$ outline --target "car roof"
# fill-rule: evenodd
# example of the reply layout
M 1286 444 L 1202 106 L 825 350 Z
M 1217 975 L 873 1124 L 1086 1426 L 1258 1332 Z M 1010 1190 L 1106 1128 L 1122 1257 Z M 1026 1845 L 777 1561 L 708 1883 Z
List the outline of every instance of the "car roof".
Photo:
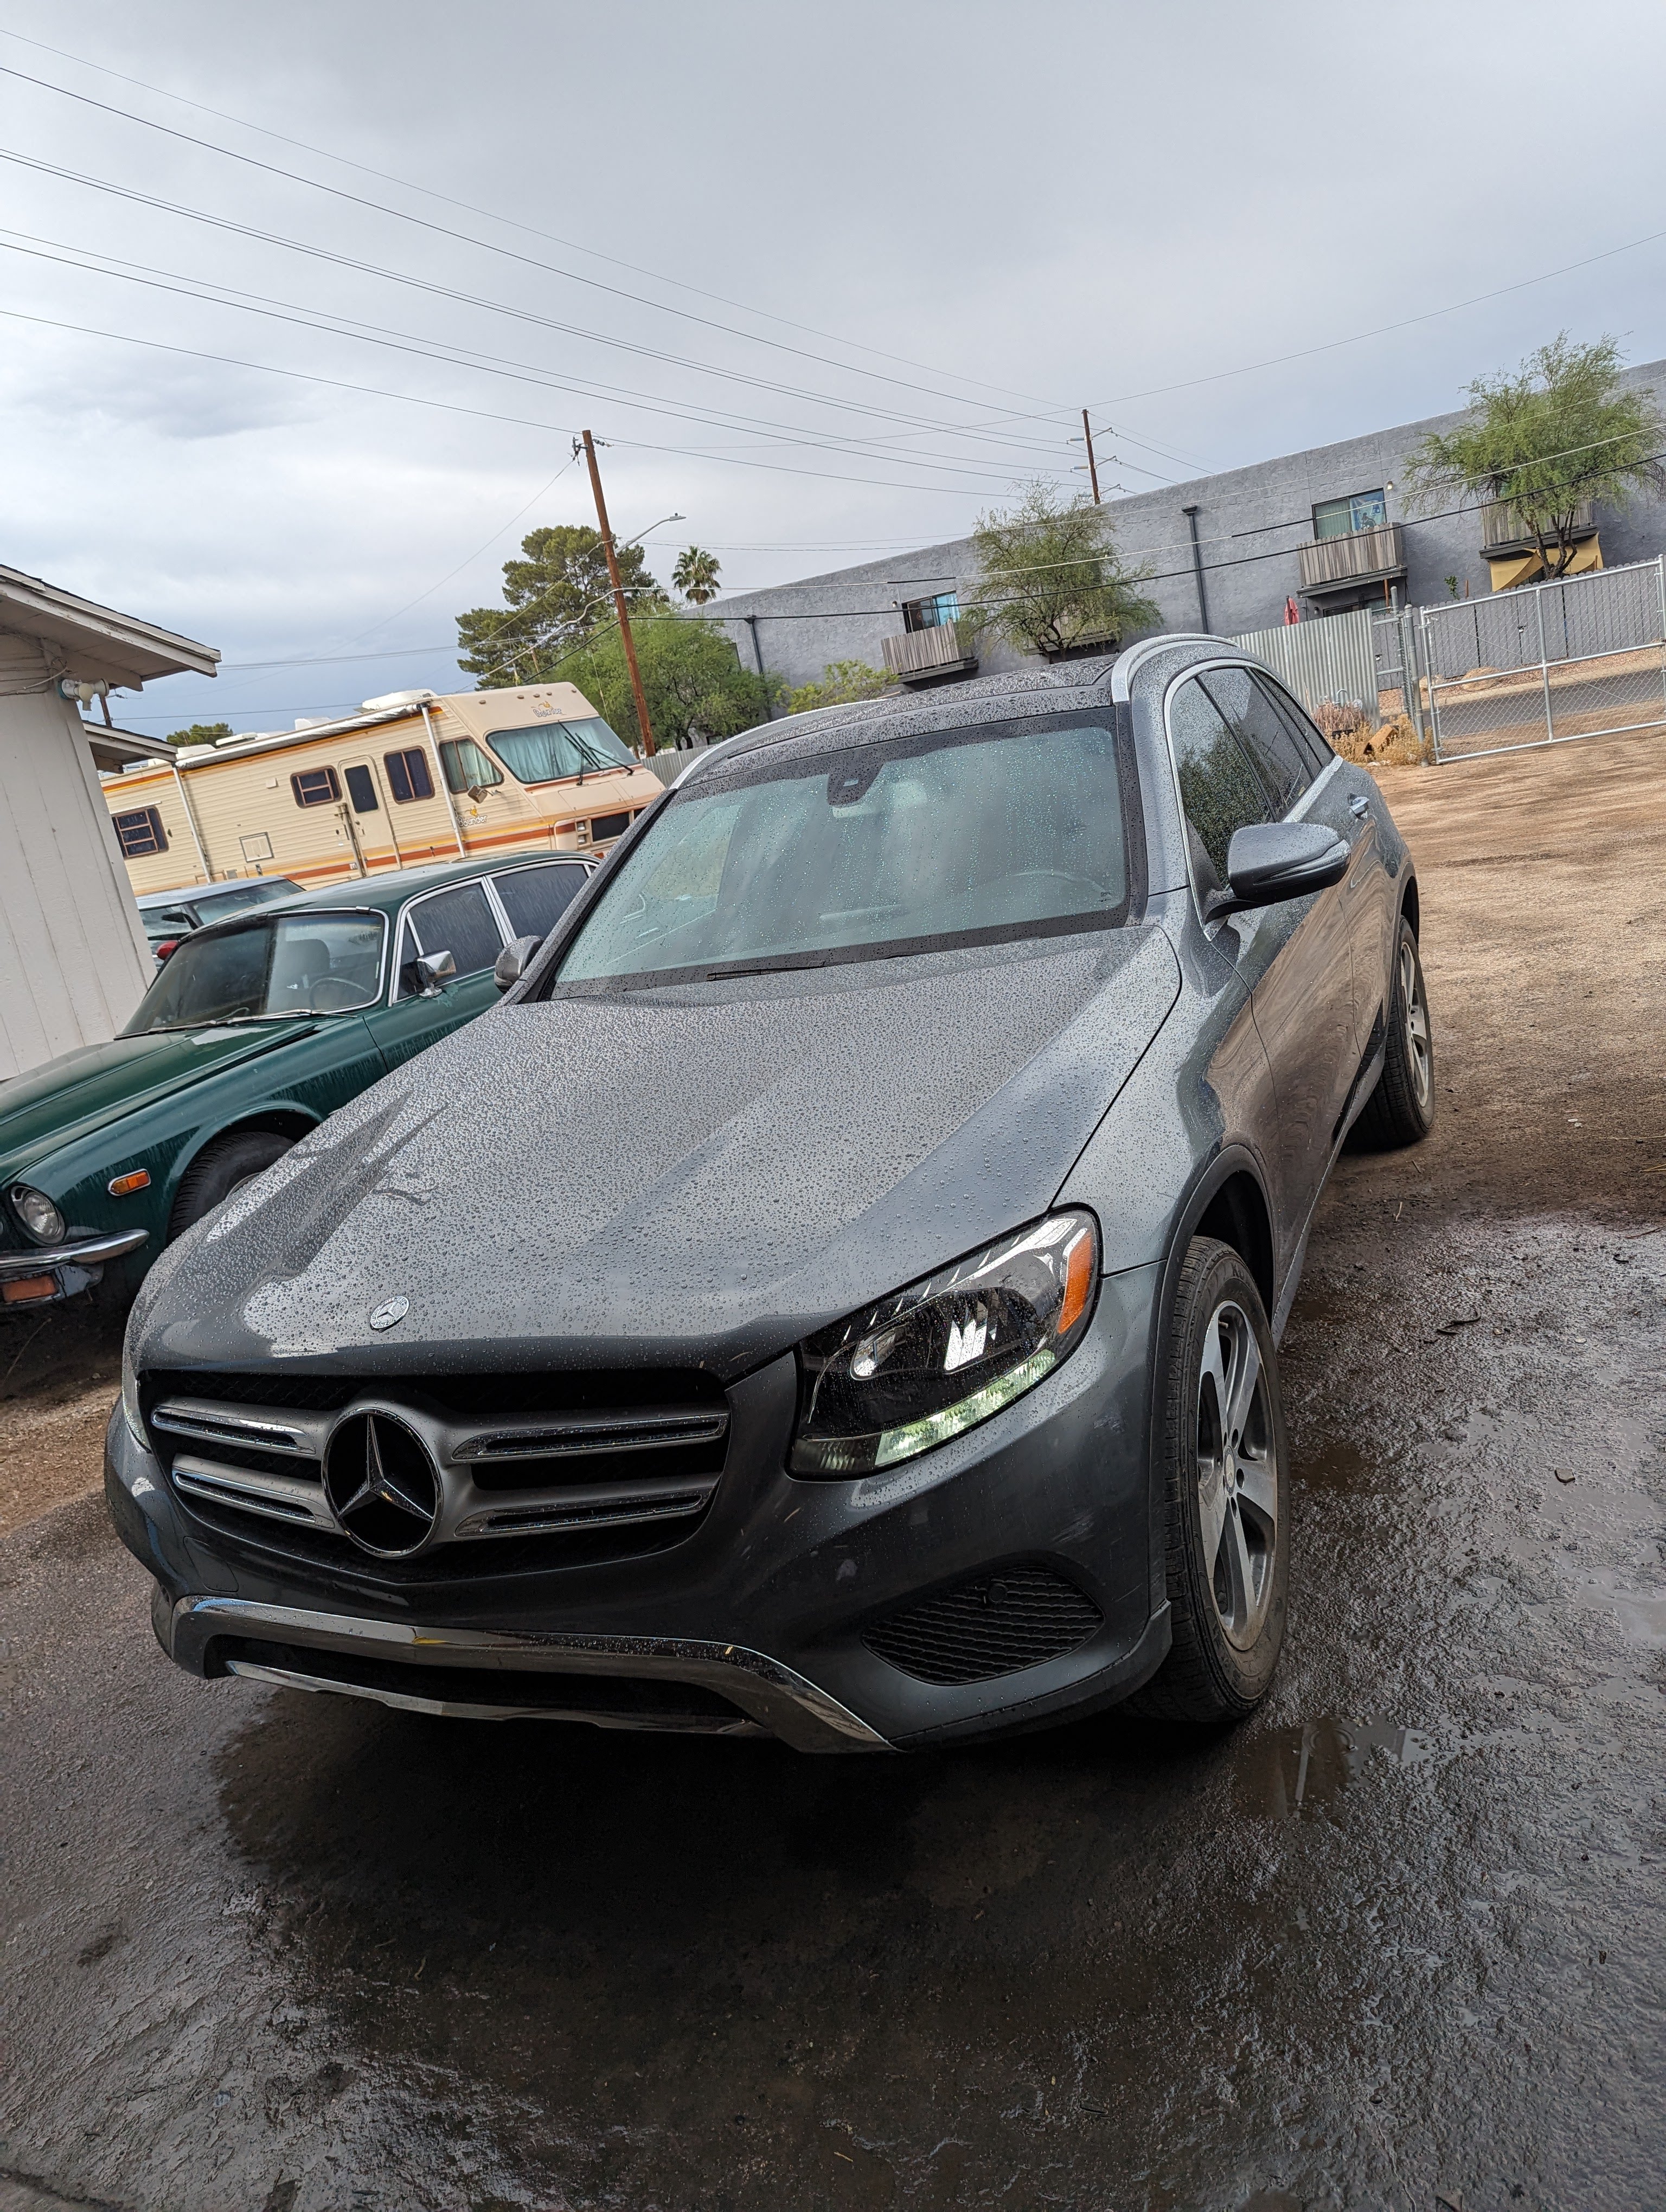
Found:
M 235 894 L 246 895 L 252 883 L 292 883 L 292 878 L 240 878 L 216 883 L 192 884 L 168 890 L 139 895 L 136 901 L 141 914 L 184 903 L 212 902 Z
M 557 861 L 593 866 L 593 857 L 584 853 L 547 851 L 523 851 L 489 857 L 481 856 L 388 872 L 299 892 L 295 897 L 270 903 L 260 909 L 263 917 L 294 912 L 370 908 L 392 915 L 410 899 L 429 890 L 522 866 Z

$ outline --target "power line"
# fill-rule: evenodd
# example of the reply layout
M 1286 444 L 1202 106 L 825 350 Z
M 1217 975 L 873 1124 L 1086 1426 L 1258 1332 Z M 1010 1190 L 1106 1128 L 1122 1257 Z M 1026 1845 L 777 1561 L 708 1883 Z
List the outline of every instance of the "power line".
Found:
M 985 469 L 979 463 L 926 454 L 896 454 L 883 449 L 891 441 L 808 430 L 718 410 L 710 413 L 629 392 L 628 388 L 575 382 L 526 364 L 403 332 L 222 286 L 203 289 L 200 281 L 112 257 L 75 258 L 82 249 L 52 253 L 40 244 L 9 243 L 30 234 L 0 234 L 0 249 L 96 275 L 393 351 L 581 398 L 604 397 L 636 410 L 718 429 L 759 425 L 757 437 L 784 434 L 787 447 L 852 453 L 859 458 L 899 459 L 920 468 L 1009 483 L 1007 473 Z
M 223 146 L 1 64 L 1 74 L 242 165 L 462 244 L 508 258 L 520 264 L 754 344 L 763 345 L 856 376 L 966 404 L 963 397 L 874 370 L 860 368 L 782 341 L 764 338 L 691 311 L 674 307 L 485 240 Z
M 902 356 L 735 300 L 573 240 L 544 231 L 495 210 L 481 207 L 344 155 L 275 131 L 265 126 L 141 80 L 9 29 L 0 29 L 0 34 L 176 103 L 289 146 L 470 213 L 478 215 L 544 240 L 689 293 L 853 349 L 934 375 L 939 375 L 1009 398 L 1024 398 L 1044 408 L 1061 405 L 1029 394 Z
M 843 398 L 703 362 L 465 291 L 162 198 L 6 148 L 0 148 L 0 160 L 219 230 L 423 293 L 696 374 L 850 413 L 1018 450 L 1044 453 L 1055 449 L 1045 441 L 992 436 L 992 423 L 952 424 L 865 401 Z M 617 388 L 595 386 L 599 393 Z

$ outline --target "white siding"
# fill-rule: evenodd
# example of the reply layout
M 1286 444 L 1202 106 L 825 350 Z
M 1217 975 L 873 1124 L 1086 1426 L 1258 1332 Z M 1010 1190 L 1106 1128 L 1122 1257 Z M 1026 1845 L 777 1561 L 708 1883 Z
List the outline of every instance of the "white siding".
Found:
M 108 1038 L 127 1021 L 153 970 L 94 764 L 73 708 L 52 690 L 27 690 L 27 646 L 39 682 L 46 683 L 46 665 L 33 641 L 0 635 L 0 1079 L 79 1046 Z

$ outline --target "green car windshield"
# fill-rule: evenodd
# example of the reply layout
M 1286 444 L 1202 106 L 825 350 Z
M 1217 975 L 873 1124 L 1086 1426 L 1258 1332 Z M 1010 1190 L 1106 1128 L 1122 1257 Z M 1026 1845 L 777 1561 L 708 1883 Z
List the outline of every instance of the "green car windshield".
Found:
M 345 1012 L 373 1005 L 380 994 L 386 921 L 380 915 L 307 913 L 250 919 L 184 939 L 145 994 L 123 1034 L 130 1036 L 181 1028 Z
M 555 988 L 564 991 L 812 966 L 1120 925 L 1128 915 L 1129 872 L 1116 739 L 1106 721 L 1061 714 L 806 755 L 796 747 L 714 763 L 674 794 L 613 871 L 562 963 Z

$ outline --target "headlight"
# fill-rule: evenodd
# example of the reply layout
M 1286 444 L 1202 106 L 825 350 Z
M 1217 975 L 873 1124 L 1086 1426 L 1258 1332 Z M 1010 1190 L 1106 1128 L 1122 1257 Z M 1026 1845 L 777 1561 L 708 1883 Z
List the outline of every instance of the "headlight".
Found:
M 1053 1215 L 933 1274 L 806 1340 L 800 1347 L 800 1408 L 788 1466 L 799 1474 L 844 1479 L 897 1464 L 934 1447 L 988 1418 L 1041 1381 L 1079 1342 L 1091 1315 L 1098 1269 L 1097 1231 L 1090 1214 L 1070 1210 Z
M 66 1233 L 64 1218 L 57 1205 L 43 1193 L 24 1183 L 11 1185 L 8 1195 L 12 1208 L 27 1233 L 43 1246 L 61 1243 Z
M 125 1421 L 134 1439 L 148 1450 L 151 1448 L 144 1430 L 139 1397 L 138 1379 L 131 1349 L 130 1331 L 124 1340 L 121 1368 L 121 1405 Z

